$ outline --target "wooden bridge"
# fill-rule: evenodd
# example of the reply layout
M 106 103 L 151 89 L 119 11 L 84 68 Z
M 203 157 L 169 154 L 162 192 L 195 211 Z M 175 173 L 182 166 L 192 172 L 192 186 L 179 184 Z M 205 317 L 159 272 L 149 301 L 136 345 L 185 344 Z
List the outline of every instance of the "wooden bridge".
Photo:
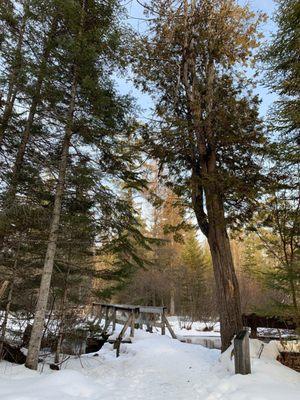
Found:
M 120 345 L 128 328 L 130 328 L 130 337 L 134 337 L 134 333 L 136 328 L 142 329 L 145 324 L 148 331 L 152 332 L 154 326 L 161 329 L 161 334 L 164 336 L 167 328 L 173 339 L 177 339 L 177 337 L 168 321 L 166 316 L 167 308 L 165 307 L 157 307 L 119 304 L 93 303 L 93 314 L 99 318 L 99 325 L 104 318 L 104 326 L 102 330 L 102 334 L 107 334 L 109 328 L 112 327 L 112 334 L 116 328 L 116 323 L 123 325 L 123 327 L 118 336 L 114 342 L 114 347 L 117 352 L 117 356 L 119 356 Z

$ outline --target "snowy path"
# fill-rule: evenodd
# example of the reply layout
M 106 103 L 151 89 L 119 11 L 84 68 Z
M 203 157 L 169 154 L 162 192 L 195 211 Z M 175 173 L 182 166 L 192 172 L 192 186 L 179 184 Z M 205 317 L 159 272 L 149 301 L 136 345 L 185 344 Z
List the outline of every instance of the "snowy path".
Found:
M 107 344 L 99 351 L 99 357 L 83 356 L 80 361 L 76 359 L 69 360 L 64 366 L 64 370 L 59 372 L 46 370 L 42 375 L 30 371 L 21 366 L 12 366 L 7 363 L 0 364 L 0 400 L 73 400 L 77 399 L 98 400 L 187 400 L 191 399 L 208 400 L 292 400 L 299 399 L 300 387 L 300 374 L 290 370 L 273 360 L 272 348 L 266 351 L 266 355 L 260 360 L 252 359 L 253 374 L 246 376 L 233 375 L 231 361 L 225 355 L 223 362 L 219 361 L 219 351 L 206 349 L 201 346 L 180 343 L 167 337 L 138 331 L 137 337 L 132 345 L 122 345 L 120 356 L 117 360 L 111 345 Z M 257 350 L 254 343 L 252 354 Z

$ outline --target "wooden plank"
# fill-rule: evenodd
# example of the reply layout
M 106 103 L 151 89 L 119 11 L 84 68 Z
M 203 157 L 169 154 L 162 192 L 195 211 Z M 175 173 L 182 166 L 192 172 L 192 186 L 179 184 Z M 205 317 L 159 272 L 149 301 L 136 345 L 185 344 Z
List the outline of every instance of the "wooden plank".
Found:
M 143 306 L 135 305 L 121 304 L 117 304 L 97 303 L 93 303 L 93 305 L 96 305 L 108 308 L 114 308 L 122 310 L 126 310 L 129 311 L 134 310 L 138 312 L 145 313 L 162 314 L 165 309 L 166 311 L 167 307 L 161 307 Z
M 162 317 L 162 319 L 166 325 L 166 326 L 170 333 L 172 338 L 175 339 L 177 339 L 177 337 L 168 321 L 167 317 L 163 314 Z
M 110 317 L 109 315 L 105 321 L 105 324 L 103 329 L 102 332 L 103 333 L 107 333 L 107 331 L 111 322 L 112 322 L 112 314 Z
M 122 304 L 115 304 L 113 305 L 117 308 L 124 309 L 130 309 L 130 310 L 134 309 L 138 309 L 139 307 L 138 305 Z
M 114 349 L 116 349 L 116 356 L 119 357 L 120 347 L 121 342 L 126 331 L 131 324 L 132 320 L 132 315 L 130 315 L 127 320 L 121 331 L 119 335 L 115 341 L 114 345 Z
M 130 338 L 128 339 L 122 339 L 121 343 L 128 344 L 132 344 L 132 340 L 131 342 Z M 108 339 L 108 343 L 113 344 L 115 343 L 117 339 Z
M 167 307 L 160 307 L 144 306 L 140 306 L 139 308 L 139 312 L 142 313 L 149 314 L 147 313 L 158 314 L 162 314 L 166 308 Z
M 249 347 L 249 333 L 247 330 L 243 330 L 237 334 L 234 340 L 234 349 L 235 369 L 235 373 L 244 375 L 252 373 L 251 372 L 250 352 Z
M 126 331 L 130 325 L 131 323 L 132 316 L 130 315 L 123 327 L 119 335 L 116 340 L 116 342 L 119 341 L 121 341 Z

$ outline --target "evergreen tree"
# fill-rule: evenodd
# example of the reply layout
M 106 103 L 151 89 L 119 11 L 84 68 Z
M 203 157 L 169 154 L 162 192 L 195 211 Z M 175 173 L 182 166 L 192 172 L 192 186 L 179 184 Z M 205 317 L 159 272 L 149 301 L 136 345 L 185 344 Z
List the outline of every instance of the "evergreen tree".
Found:
M 212 292 L 210 287 L 212 282 L 208 279 L 208 270 L 210 266 L 210 261 L 205 256 L 203 246 L 200 245 L 194 230 L 193 230 L 184 234 L 184 242 L 181 253 L 182 262 L 181 273 L 181 310 L 181 315 L 189 315 L 192 320 L 201 320 L 205 321 L 208 317 L 213 318 L 212 308 L 206 306 L 210 303 L 214 303 L 214 299 L 211 297 Z
M 116 1 L 105 2 L 89 0 L 85 1 L 71 0 L 67 2 L 55 1 L 48 4 L 52 11 L 46 25 L 41 17 L 40 37 L 44 32 L 39 62 L 34 69 L 30 70 L 32 81 L 26 86 L 25 93 L 32 91 L 32 96 L 28 103 L 29 108 L 15 162 L 23 169 L 26 148 L 29 174 L 20 176 L 8 187 L 9 199 L 14 200 L 17 192 L 22 193 L 18 201 L 28 202 L 32 208 L 34 202 L 48 210 L 49 226 L 48 239 L 44 242 L 46 254 L 26 365 L 31 368 L 36 368 L 48 302 L 53 269 L 62 267 L 65 272 L 72 264 L 72 274 L 75 266 L 82 266 L 80 260 L 96 237 L 100 237 L 101 242 L 117 241 L 119 249 L 129 243 L 125 240 L 124 231 L 134 230 L 135 237 L 142 243 L 143 237 L 139 232 L 131 209 L 109 186 L 109 181 L 124 181 L 130 186 L 139 186 L 137 175 L 133 170 L 134 163 L 130 143 L 134 125 L 128 115 L 130 111 L 130 100 L 117 95 L 108 75 L 108 65 L 112 69 L 121 65 L 119 45 L 122 30 L 118 25 L 119 6 Z M 76 182 L 77 199 L 72 199 L 73 183 L 71 178 L 76 166 L 85 161 L 87 165 L 88 177 L 78 173 L 78 178 L 90 180 L 92 187 L 83 189 L 95 193 L 92 199 L 82 197 L 80 202 L 80 184 Z M 72 243 L 83 239 L 82 251 L 79 245 L 76 252 L 72 249 L 69 261 L 60 255 L 64 248 L 63 242 Z M 27 145 L 34 129 L 39 133 L 33 137 L 35 150 L 31 152 Z M 39 1 L 30 3 L 32 13 L 40 6 Z M 19 165 L 18 155 L 23 145 L 23 153 Z M 81 270 L 76 276 L 83 276 L 90 272 Z M 82 208 L 82 214 L 75 216 L 77 207 Z M 79 228 L 78 223 L 83 227 L 85 221 L 86 232 Z M 29 41 L 36 37 L 28 35 Z M 134 254 L 133 245 L 129 251 Z M 4 208 L 7 214 L 7 207 L 4 203 Z M 54 35 L 57 29 L 59 36 Z
M 229 227 L 242 226 L 253 212 L 253 201 L 262 184 L 258 159 L 265 142 L 258 116 L 258 100 L 251 92 L 251 86 L 242 73 L 241 64 L 247 64 L 251 58 L 252 50 L 257 44 L 257 27 L 260 17 L 256 18 L 247 7 L 242 7 L 232 0 L 185 1 L 181 3 L 162 0 L 150 2 L 152 11 L 149 32 L 140 38 L 137 46 L 139 57 L 134 64 L 138 82 L 147 91 L 152 92 L 156 102 L 157 119 L 151 128 L 144 128 L 144 137 L 147 149 L 154 158 L 159 158 L 161 165 L 167 165 L 166 181 L 172 186 L 176 194 L 187 197 L 195 213 L 199 227 L 207 238 L 211 252 L 217 289 L 218 303 L 221 325 L 222 351 L 229 346 L 232 338 L 242 327 L 239 289 L 234 269 L 227 229 Z
M 278 99 L 275 103 L 272 115 L 272 124 L 275 129 L 281 131 L 285 137 L 285 141 L 300 144 L 300 115 L 299 111 L 300 107 L 300 101 L 299 97 L 300 87 L 300 74 L 299 63 L 300 41 L 300 32 L 299 28 L 300 22 L 300 5 L 298 0 L 277 0 L 278 6 L 275 16 L 275 21 L 278 27 L 277 31 L 273 36 L 271 43 L 267 48 L 264 57 L 268 71 L 268 80 L 270 89 L 278 94 Z
M 270 176 L 275 177 L 272 187 L 268 188 L 261 211 L 258 217 L 260 223 L 257 231 L 267 251 L 274 255 L 277 266 L 270 274 L 269 280 L 274 286 L 287 296 L 285 300 L 285 312 L 293 314 L 296 320 L 300 321 L 299 310 L 299 226 L 299 210 L 300 206 L 299 185 L 299 136 L 300 126 L 299 111 L 300 71 L 299 67 L 300 33 L 299 27 L 300 21 L 300 2 L 296 0 L 279 1 L 275 17 L 278 28 L 264 54 L 265 67 L 267 68 L 268 86 L 278 95 L 278 99 L 272 107 L 268 122 L 270 128 L 276 132 L 271 159 Z

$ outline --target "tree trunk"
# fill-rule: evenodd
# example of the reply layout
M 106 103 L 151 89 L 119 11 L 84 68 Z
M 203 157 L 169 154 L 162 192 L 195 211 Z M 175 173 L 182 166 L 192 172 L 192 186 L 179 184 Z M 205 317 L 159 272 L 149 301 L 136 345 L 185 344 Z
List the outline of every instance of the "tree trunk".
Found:
M 1 284 L 0 289 L 0 302 L 2 298 L 3 297 L 4 297 L 6 290 L 9 285 L 9 281 L 6 280 Z
M 9 81 L 8 91 L 5 103 L 3 114 L 1 119 L 0 130 L 0 147 L 1 145 L 7 128 L 11 117 L 15 100 L 19 89 L 18 87 L 18 83 L 20 71 L 22 67 L 22 49 L 25 29 L 28 15 L 26 9 L 23 16 L 22 21 L 20 29 L 13 67 L 8 79 Z
M 297 262 L 293 260 L 292 262 L 290 261 L 289 261 L 287 266 L 288 268 L 288 278 L 291 294 L 293 307 L 294 309 L 294 313 L 297 324 L 297 326 L 300 325 L 300 316 L 297 298 L 297 291 L 295 283 L 295 274 L 293 266 L 293 262 Z
M 55 361 L 54 361 L 57 365 L 59 362 L 59 358 L 61 350 L 62 341 L 63 341 L 65 322 L 65 314 L 67 298 L 68 290 L 68 280 L 70 272 L 70 268 L 69 267 L 65 275 L 65 277 L 63 291 L 61 302 L 60 311 L 60 321 L 58 338 L 55 356 Z M 71 259 L 71 249 L 69 246 L 68 263 L 70 263 Z
M 58 21 L 56 17 L 54 17 L 51 26 L 50 30 L 47 36 L 44 41 L 43 52 L 41 57 L 37 79 L 26 123 L 25 127 L 16 157 L 12 172 L 11 182 L 5 197 L 6 199 L 5 203 L 10 204 L 14 201 L 18 188 L 18 184 L 20 180 L 20 175 L 24 158 L 25 152 L 29 141 L 34 120 L 36 114 L 37 108 L 41 101 L 41 91 L 42 87 L 45 77 L 47 64 L 49 59 L 53 44 L 53 40 L 57 31 Z
M 242 321 L 239 288 L 230 247 L 230 242 L 227 233 L 222 200 L 219 197 L 214 190 L 206 190 L 206 201 L 209 225 L 207 237 L 211 253 L 217 292 L 217 300 L 220 319 L 222 346 L 222 351 L 225 351 L 229 346 L 234 335 L 238 333 L 243 328 Z
M 17 262 L 18 253 L 17 253 L 12 279 L 10 283 L 9 289 L 7 297 L 7 301 L 5 311 L 4 317 L 1 328 L 0 348 L 0 361 L 2 358 L 3 349 L 8 319 L 12 298 L 15 282 L 15 276 L 16 272 Z
M 13 278 L 11 282 L 8 294 L 7 302 L 5 311 L 4 318 L 1 328 L 0 347 L 0 359 L 1 361 L 2 357 L 4 343 L 6 332 L 8 319 L 11 305 L 13 289 L 14 285 L 14 275 Z
M 39 293 L 36 308 L 35 316 L 30 340 L 26 362 L 26 367 L 37 370 L 39 352 L 43 333 L 43 329 L 47 305 L 49 294 L 57 243 L 60 218 L 62 201 L 64 190 L 68 157 L 73 128 L 73 119 L 77 86 L 77 77 L 76 68 L 75 68 L 72 86 L 71 97 L 66 128 L 64 140 L 63 139 L 62 152 L 60 162 L 59 175 L 56 190 L 48 243 L 43 270 Z
M 61 302 L 60 313 L 60 322 L 58 338 L 55 356 L 55 363 L 58 364 L 60 360 L 59 361 L 59 357 L 61 352 L 61 347 L 63 339 L 64 334 L 65 318 L 66 303 L 67 299 L 68 287 L 68 278 L 70 270 L 68 269 L 65 279 L 63 294 Z
M 175 290 L 173 286 L 171 287 L 170 296 L 170 315 L 175 315 Z
M 16 276 L 16 272 L 18 264 L 19 253 L 20 251 L 21 241 L 19 241 L 14 263 L 13 270 L 12 278 L 10 283 L 5 312 L 4 318 L 1 329 L 0 348 L 0 361 L 2 357 L 5 336 L 7 328 L 7 324 L 12 300 L 12 296 L 14 288 Z

